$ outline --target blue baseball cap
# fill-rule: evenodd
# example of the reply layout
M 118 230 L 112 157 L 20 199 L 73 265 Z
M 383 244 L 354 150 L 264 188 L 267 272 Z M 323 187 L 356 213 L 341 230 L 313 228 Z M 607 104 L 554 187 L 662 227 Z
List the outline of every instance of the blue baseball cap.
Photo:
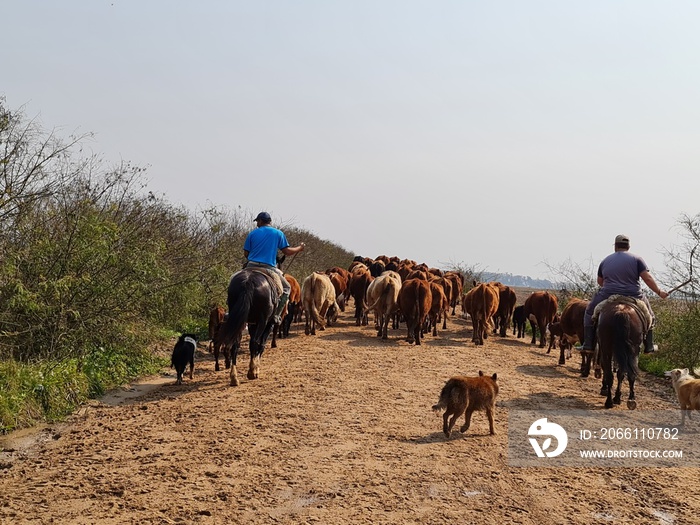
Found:
M 254 222 L 260 221 L 265 222 L 271 222 L 271 217 L 269 213 L 265 212 L 261 212 L 255 217 Z

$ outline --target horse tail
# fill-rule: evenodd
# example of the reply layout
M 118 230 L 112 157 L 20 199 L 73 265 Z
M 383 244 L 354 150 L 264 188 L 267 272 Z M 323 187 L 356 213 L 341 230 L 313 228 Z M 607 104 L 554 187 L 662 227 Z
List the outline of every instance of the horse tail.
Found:
M 227 346 L 231 346 L 236 338 L 242 333 L 248 320 L 250 310 L 253 300 L 254 288 L 251 286 L 244 286 L 239 283 L 232 282 L 229 288 L 228 298 L 229 314 L 228 318 L 222 326 L 223 330 L 223 343 Z
M 630 314 L 627 312 L 622 311 L 614 313 L 615 327 L 614 356 L 617 363 L 619 371 L 634 378 L 638 375 L 637 354 L 635 350 L 635 346 L 631 340 L 631 329 Z

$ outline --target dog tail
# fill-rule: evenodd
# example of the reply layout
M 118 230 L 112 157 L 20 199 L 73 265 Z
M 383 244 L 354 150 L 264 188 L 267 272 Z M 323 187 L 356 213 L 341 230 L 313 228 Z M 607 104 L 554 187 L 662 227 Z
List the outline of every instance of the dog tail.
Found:
M 449 394 L 449 383 L 442 388 L 439 399 L 438 403 L 432 406 L 433 411 L 438 414 L 443 410 L 447 408 L 447 401 Z

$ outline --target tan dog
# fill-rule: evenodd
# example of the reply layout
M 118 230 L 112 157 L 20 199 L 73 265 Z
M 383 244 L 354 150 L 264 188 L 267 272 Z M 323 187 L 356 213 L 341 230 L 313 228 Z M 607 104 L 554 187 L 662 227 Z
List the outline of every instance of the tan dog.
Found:
M 481 370 L 478 377 L 469 377 L 459 376 L 449 379 L 442 389 L 438 403 L 431 408 L 437 413 L 444 409 L 443 422 L 443 432 L 448 438 L 457 419 L 465 412 L 465 424 L 459 429 L 463 433 L 469 429 L 472 415 L 474 411 L 485 410 L 489 421 L 490 434 L 495 434 L 494 427 L 494 421 L 495 399 L 499 389 L 497 381 L 497 374 L 493 373 L 492 377 L 484 376 Z
M 688 368 L 684 369 L 675 369 L 668 372 L 664 375 L 671 377 L 673 387 L 677 395 L 682 413 L 682 418 L 681 425 L 684 425 L 686 414 L 691 419 L 690 410 L 700 410 L 700 379 L 697 379 L 690 375 Z

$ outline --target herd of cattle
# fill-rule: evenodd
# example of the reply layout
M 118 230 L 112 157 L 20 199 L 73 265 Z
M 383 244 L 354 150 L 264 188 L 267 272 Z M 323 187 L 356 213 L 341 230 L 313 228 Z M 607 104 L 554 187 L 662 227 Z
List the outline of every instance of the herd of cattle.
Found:
M 505 337 L 512 322 L 514 334 L 519 338 L 525 337 L 525 324 L 529 320 L 532 330 L 532 344 L 536 344 L 536 335 L 540 335 L 539 347 L 546 347 L 546 333 L 550 332 L 549 353 L 558 338 L 560 350 L 560 364 L 565 364 L 565 352 L 577 341 L 583 341 L 583 315 L 588 301 L 571 299 L 559 316 L 557 296 L 547 291 L 535 291 L 519 307 L 514 289 L 499 282 L 470 283 L 471 288 L 465 293 L 464 275 L 456 271 L 445 271 L 412 261 L 383 255 L 372 259 L 357 256 L 347 269 L 335 267 L 308 275 L 301 284 L 291 275 L 284 274 L 291 287 L 289 301 L 281 323 L 273 332 L 271 347 L 275 348 L 277 337 L 287 337 L 292 323 L 305 320 L 305 335 L 315 335 L 317 329 L 322 330 L 336 322 L 340 310 L 344 311 L 349 299 L 353 299 L 356 325 L 368 325 L 370 312 L 374 314 L 377 336 L 386 339 L 390 321 L 393 329 L 397 329 L 402 321 L 406 325 L 408 342 L 420 345 L 424 334 L 432 332 L 435 337 L 440 323 L 445 330 L 447 317 L 456 314 L 456 306 L 460 304 L 463 316 L 469 315 L 472 322 L 472 342 L 477 345 L 483 345 L 490 332 Z M 209 323 L 209 335 L 216 362 L 216 370 L 219 370 L 218 356 L 223 348 L 228 368 L 228 356 L 217 336 L 219 325 L 224 321 L 224 308 L 218 307 L 211 311 Z

